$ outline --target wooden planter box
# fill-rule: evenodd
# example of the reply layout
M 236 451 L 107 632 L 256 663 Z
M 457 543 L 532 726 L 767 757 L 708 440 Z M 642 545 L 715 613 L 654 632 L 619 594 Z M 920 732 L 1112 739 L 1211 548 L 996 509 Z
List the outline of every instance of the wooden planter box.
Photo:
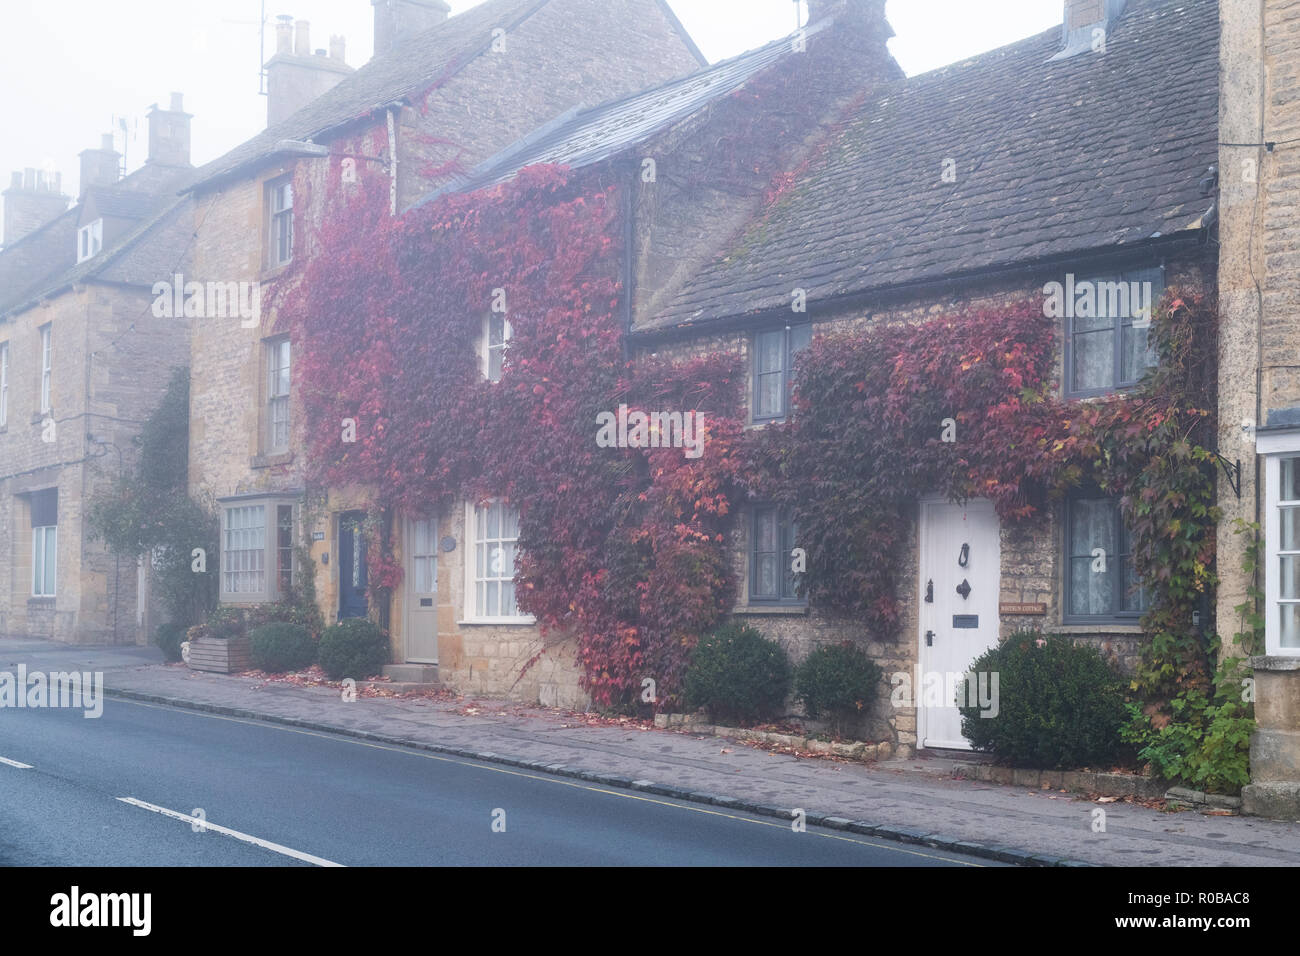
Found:
M 246 637 L 229 639 L 205 638 L 189 642 L 188 666 L 195 670 L 227 674 L 242 672 L 251 669 L 251 641 Z

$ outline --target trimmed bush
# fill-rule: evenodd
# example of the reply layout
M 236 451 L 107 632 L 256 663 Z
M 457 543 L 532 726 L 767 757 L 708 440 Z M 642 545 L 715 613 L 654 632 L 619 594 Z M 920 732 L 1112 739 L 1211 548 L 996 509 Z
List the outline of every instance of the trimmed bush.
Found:
M 882 675 L 881 669 L 856 646 L 847 643 L 818 647 L 797 667 L 795 674 L 795 694 L 803 703 L 808 716 L 815 719 L 824 715 L 829 717 L 838 731 L 842 732 L 848 721 L 870 707 L 876 696 Z
M 182 662 L 181 644 L 187 639 L 187 628 L 184 624 L 176 622 L 170 622 L 159 625 L 156 630 L 154 641 L 164 654 L 166 662 Z
M 309 631 L 305 626 L 291 623 L 271 623 L 256 627 L 250 632 L 251 662 L 254 668 L 271 673 L 283 673 L 305 669 L 315 662 L 317 649 Z
M 787 656 L 779 644 L 765 638 L 752 627 L 730 624 L 701 639 L 695 650 L 684 679 L 684 695 L 688 706 L 704 708 L 716 719 L 746 723 L 779 714 L 790 689 L 791 669 Z
M 359 680 L 368 678 L 378 674 L 389 659 L 389 646 L 387 637 L 378 627 L 365 618 L 344 620 L 324 631 L 319 644 L 319 664 L 331 680 L 350 678 Z
M 1002 644 L 976 659 L 969 670 L 988 677 L 977 678 L 996 703 L 996 716 L 983 716 L 980 706 L 961 707 L 963 733 L 976 749 L 990 753 L 1013 765 L 1046 769 L 1109 766 L 1131 755 L 1120 734 L 1127 720 L 1123 682 L 1095 648 L 1070 642 L 1067 638 L 1028 631 L 1015 633 Z M 994 693 L 993 675 L 998 678 Z

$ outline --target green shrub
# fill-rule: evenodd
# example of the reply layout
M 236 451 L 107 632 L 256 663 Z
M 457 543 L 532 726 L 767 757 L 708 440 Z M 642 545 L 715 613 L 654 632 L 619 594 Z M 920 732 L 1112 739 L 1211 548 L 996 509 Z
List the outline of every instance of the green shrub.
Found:
M 882 676 L 881 669 L 858 648 L 850 643 L 818 647 L 797 668 L 795 674 L 795 694 L 802 701 L 809 717 L 829 716 L 838 730 L 842 732 L 850 719 L 870 707 L 876 695 Z
M 228 640 L 246 636 L 246 621 L 244 609 L 237 607 L 222 606 L 216 609 L 208 616 L 204 623 L 188 629 L 187 640 L 192 642 L 203 638 Z
M 269 623 L 254 628 L 249 634 L 251 645 L 251 661 L 254 668 L 271 673 L 283 673 L 305 669 L 316 661 L 316 646 L 308 629 L 300 624 L 288 623 Z
M 685 674 L 684 693 L 688 706 L 705 708 L 716 719 L 750 722 L 778 714 L 789 692 L 792 668 L 784 651 L 775 641 L 766 639 L 752 627 L 732 624 L 723 627 L 700 640 Z
M 988 752 L 1013 765 L 1048 769 L 1111 765 L 1131 754 L 1119 735 L 1128 718 L 1122 681 L 1096 649 L 1060 637 L 1020 631 L 975 660 L 970 669 L 993 694 L 997 709 L 982 710 L 979 706 L 961 706 L 963 733 L 976 749 Z
M 1252 704 L 1242 700 L 1243 678 L 1249 674 L 1238 658 L 1228 658 L 1215 675 L 1212 696 L 1192 687 L 1171 701 L 1168 722 L 1156 730 L 1150 716 L 1134 703 L 1129 705 L 1131 720 L 1124 733 L 1125 739 L 1141 747 L 1137 758 L 1149 762 L 1154 772 L 1169 782 L 1213 793 L 1236 794 L 1249 780 L 1249 740 L 1256 727 Z
M 186 640 L 187 628 L 182 622 L 168 622 L 157 626 L 154 642 L 162 651 L 167 662 L 178 662 L 182 661 L 181 644 Z
M 364 679 L 378 674 L 389 659 L 389 646 L 387 636 L 375 625 L 365 618 L 344 620 L 324 630 L 319 644 L 319 664 L 331 680 L 340 680 L 345 678 Z

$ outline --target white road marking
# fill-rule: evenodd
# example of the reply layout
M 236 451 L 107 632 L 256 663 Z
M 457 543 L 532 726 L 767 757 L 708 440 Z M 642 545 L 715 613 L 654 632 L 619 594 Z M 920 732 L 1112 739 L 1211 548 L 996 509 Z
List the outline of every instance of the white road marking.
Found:
M 9 766 L 19 769 L 32 769 L 33 766 L 6 758 L 0 756 L 0 763 Z
M 341 867 L 345 865 L 334 862 L 237 831 L 205 820 L 201 825 L 204 830 L 209 830 L 306 862 L 323 867 Z M 192 815 L 155 805 L 130 797 L 117 797 L 119 801 L 194 825 L 197 818 Z

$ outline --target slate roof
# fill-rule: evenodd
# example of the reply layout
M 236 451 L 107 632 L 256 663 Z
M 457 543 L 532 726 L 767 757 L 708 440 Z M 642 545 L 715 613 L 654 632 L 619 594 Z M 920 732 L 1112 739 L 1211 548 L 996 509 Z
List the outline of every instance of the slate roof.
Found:
M 805 288 L 811 302 L 1107 247 L 1125 246 L 1195 228 L 1214 202 L 1197 185 L 1218 154 L 1218 5 L 1216 0 L 1130 0 L 1125 13 L 1112 25 L 1105 54 L 1087 53 L 1049 65 L 1061 42 L 1060 28 L 934 72 L 888 84 L 875 93 L 832 141 L 818 163 L 729 253 L 701 270 L 665 310 L 638 323 L 638 330 L 661 329 L 788 307 L 793 288 Z M 957 183 L 942 182 L 943 163 L 949 157 L 957 162 Z
M 192 200 L 176 194 L 193 180 L 196 171 L 189 167 L 164 167 L 162 171 L 145 166 L 111 186 L 90 187 L 81 201 L 44 226 L 0 252 L 0 317 L 16 314 L 79 283 L 94 279 L 104 282 L 146 285 L 168 278 L 187 255 L 194 231 Z M 81 264 L 76 262 L 77 221 L 92 199 L 97 215 L 121 216 L 136 221 L 114 238 L 105 237 L 104 249 Z M 23 278 L 15 274 L 23 268 L 32 269 L 28 247 L 43 257 L 39 267 Z M 142 184 L 157 191 L 142 192 Z
M 749 78 L 788 55 L 795 55 L 788 37 L 721 62 L 705 70 L 590 108 L 570 111 L 490 159 L 449 188 L 469 191 L 507 181 L 526 166 L 537 164 L 560 164 L 576 169 L 604 160 L 646 139 L 715 100 L 743 86 Z M 809 37 L 825 28 L 829 21 L 823 21 L 806 29 Z
M 400 43 L 387 53 L 377 56 L 297 112 L 200 169 L 196 187 L 263 163 L 275 154 L 277 144 L 284 140 L 314 140 L 330 131 L 426 90 L 442 77 L 453 74 L 491 46 L 493 29 L 503 27 L 509 32 L 544 7 L 551 0 L 488 0 Z M 698 51 L 664 0 L 658 0 L 690 49 Z

